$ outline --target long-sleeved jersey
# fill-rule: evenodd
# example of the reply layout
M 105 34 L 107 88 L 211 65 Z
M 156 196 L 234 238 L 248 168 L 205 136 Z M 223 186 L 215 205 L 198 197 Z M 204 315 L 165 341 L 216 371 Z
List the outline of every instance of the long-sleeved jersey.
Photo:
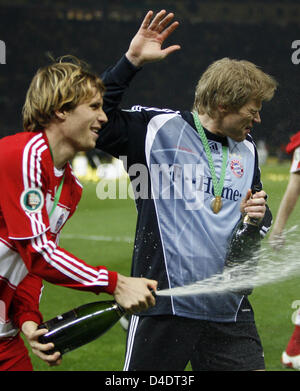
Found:
M 238 143 L 227 137 L 220 137 L 205 130 L 211 150 L 217 177 L 220 177 L 222 161 L 222 145 L 228 146 L 228 154 L 225 178 L 222 194 L 223 207 L 218 214 L 214 214 L 211 208 L 214 192 L 211 174 L 204 148 L 195 126 L 191 112 L 135 106 L 128 110 L 121 110 L 119 106 L 123 94 L 137 70 L 124 56 L 114 67 L 107 70 L 102 76 L 106 89 L 104 100 L 104 108 L 109 119 L 97 142 L 97 147 L 118 158 L 122 157 L 126 169 L 131 179 L 132 186 L 135 193 L 138 216 L 133 256 L 132 275 L 136 277 L 141 276 L 158 280 L 158 289 L 181 286 L 205 279 L 217 273 L 222 273 L 229 238 L 240 217 L 240 203 L 249 188 L 260 190 L 262 187 L 256 149 L 252 139 L 249 135 L 246 140 Z M 253 319 L 253 312 L 246 297 L 233 293 L 202 295 L 186 297 L 158 297 L 156 306 L 147 311 L 147 315 L 173 314 L 192 318 L 216 321 L 232 321 Z M 263 226 L 261 231 L 264 235 L 269 227 Z
M 55 284 L 76 289 L 91 291 L 97 294 L 102 292 L 113 293 L 117 279 L 117 272 L 108 271 L 104 266 L 93 267 L 88 265 L 83 261 L 59 246 L 59 234 L 66 221 L 72 216 L 76 209 L 82 193 L 82 187 L 73 173 L 69 163 L 61 172 L 54 167 L 47 138 L 44 132 L 25 132 L 0 139 L 0 181 L 1 185 L 0 198 L 0 299 L 1 306 L 0 337 L 15 335 L 18 331 L 15 323 L 19 322 L 15 314 L 30 313 L 30 302 L 34 312 L 38 306 L 41 282 L 39 279 L 44 279 Z M 32 285 L 31 297 L 24 295 L 21 284 L 29 289 L 31 279 Z M 57 203 L 53 200 L 62 182 L 61 193 Z

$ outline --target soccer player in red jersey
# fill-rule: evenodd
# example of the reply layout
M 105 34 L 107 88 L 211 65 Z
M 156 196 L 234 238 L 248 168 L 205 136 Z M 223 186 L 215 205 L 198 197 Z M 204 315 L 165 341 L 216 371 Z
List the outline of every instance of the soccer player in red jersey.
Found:
M 108 269 L 104 266 L 91 266 L 59 246 L 59 235 L 63 226 L 76 210 L 82 191 L 82 186 L 74 175 L 70 162 L 79 151 L 86 151 L 95 147 L 98 134 L 107 118 L 102 108 L 104 88 L 101 79 L 86 69 L 79 61 L 62 58 L 57 62 L 38 70 L 32 81 L 26 96 L 23 112 L 24 132 L 0 139 L 0 181 L 1 185 L 0 202 L 0 370 L 32 370 L 30 359 L 20 334 L 20 330 L 25 334 L 35 354 L 50 364 L 57 364 L 61 361 L 59 351 L 49 356 L 44 353 L 54 345 L 38 343 L 38 336 L 47 332 L 36 328 L 43 318 L 38 308 L 42 285 L 42 279 L 61 286 L 97 293 L 104 292 L 111 294 L 120 305 L 130 313 L 145 309 L 156 304 L 150 289 L 156 290 L 157 282 L 149 279 L 126 277 Z

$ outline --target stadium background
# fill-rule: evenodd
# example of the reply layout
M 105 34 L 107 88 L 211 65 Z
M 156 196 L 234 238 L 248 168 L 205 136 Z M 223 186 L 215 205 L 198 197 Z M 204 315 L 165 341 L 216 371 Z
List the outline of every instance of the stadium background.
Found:
M 153 105 L 181 109 L 189 109 L 193 101 L 195 86 L 201 73 L 212 61 L 225 56 L 247 59 L 254 62 L 272 75 L 278 80 L 280 87 L 273 101 L 263 109 L 263 124 L 259 129 L 259 137 L 267 140 L 270 153 L 275 153 L 280 145 L 286 143 L 290 134 L 298 130 L 300 115 L 298 111 L 300 73 L 299 66 L 293 64 L 291 60 L 293 41 L 299 39 L 300 7 L 298 0 L 281 1 L 187 0 L 182 1 L 170 0 L 100 0 L 74 1 L 0 0 L 1 21 L 0 26 L 0 39 L 6 43 L 7 53 L 7 65 L 1 67 L 0 82 L 0 136 L 22 129 L 20 111 L 29 82 L 38 67 L 48 62 L 47 54 L 51 53 L 55 58 L 65 54 L 73 54 L 87 61 L 99 73 L 121 56 L 127 48 L 130 40 L 146 10 L 165 8 L 176 13 L 176 17 L 182 24 L 169 41 L 182 44 L 182 50 L 167 59 L 163 64 L 151 64 L 135 80 L 135 89 L 131 89 L 124 103 L 128 105 L 134 104 Z
M 138 104 L 179 109 L 190 109 L 193 101 L 194 89 L 200 75 L 211 62 L 225 56 L 253 61 L 276 78 L 279 83 L 279 89 L 273 100 L 265 105 L 262 111 L 262 124 L 253 131 L 254 140 L 264 140 L 271 158 L 262 168 L 264 185 L 269 194 L 271 207 L 275 214 L 288 179 L 289 159 L 283 152 L 283 146 L 288 142 L 290 135 L 299 130 L 300 65 L 292 63 L 292 42 L 300 38 L 300 6 L 297 0 L 276 1 L 200 0 L 169 1 L 145 0 L 98 0 L 74 1 L 0 0 L 0 39 L 6 43 L 6 64 L 0 67 L 0 137 L 22 130 L 21 110 L 29 83 L 37 68 L 48 63 L 48 54 L 57 57 L 66 54 L 75 55 L 89 63 L 93 69 L 99 73 L 112 64 L 124 53 L 144 14 L 150 9 L 157 11 L 164 8 L 175 13 L 181 25 L 168 41 L 181 44 L 182 48 L 162 63 L 147 65 L 134 81 L 134 85 L 124 98 L 124 107 Z M 77 213 L 66 227 L 61 244 L 89 262 L 96 264 L 103 263 L 123 273 L 129 274 L 136 215 L 132 200 L 111 200 L 99 201 L 96 196 L 96 183 L 86 180 L 83 199 Z M 298 298 L 298 278 L 256 289 L 252 297 L 258 325 L 264 345 L 268 370 L 281 370 L 279 359 L 292 330 L 291 316 L 294 310 L 291 306 Z M 33 357 L 35 370 L 118 370 L 122 368 L 125 340 L 125 334 L 119 325 L 100 339 L 64 357 L 62 366 L 50 369 L 43 363 Z M 40 308 L 47 319 L 82 303 L 95 300 L 94 296 L 73 291 L 46 284 Z M 296 211 L 288 225 L 297 224 L 300 213 Z M 87 236 L 95 238 L 89 242 Z

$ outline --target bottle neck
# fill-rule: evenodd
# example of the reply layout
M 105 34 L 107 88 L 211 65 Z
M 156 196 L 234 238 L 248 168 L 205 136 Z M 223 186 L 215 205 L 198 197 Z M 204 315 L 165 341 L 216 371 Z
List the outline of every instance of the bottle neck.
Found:
M 247 215 L 246 215 L 243 220 L 244 223 L 249 224 L 254 226 L 258 226 L 261 220 L 262 219 L 252 218 Z
M 113 307 L 116 311 L 121 318 L 125 313 L 125 310 L 117 303 L 115 302 L 113 306 Z

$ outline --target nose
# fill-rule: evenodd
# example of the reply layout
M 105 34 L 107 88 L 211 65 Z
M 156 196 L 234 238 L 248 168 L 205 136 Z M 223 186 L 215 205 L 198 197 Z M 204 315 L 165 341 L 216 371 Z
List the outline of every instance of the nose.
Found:
M 106 113 L 104 112 L 102 108 L 101 107 L 97 120 L 98 118 L 98 121 L 102 124 L 106 123 L 108 120 Z
M 261 123 L 261 119 L 260 114 L 261 113 L 257 112 L 254 117 L 254 121 L 257 123 Z

